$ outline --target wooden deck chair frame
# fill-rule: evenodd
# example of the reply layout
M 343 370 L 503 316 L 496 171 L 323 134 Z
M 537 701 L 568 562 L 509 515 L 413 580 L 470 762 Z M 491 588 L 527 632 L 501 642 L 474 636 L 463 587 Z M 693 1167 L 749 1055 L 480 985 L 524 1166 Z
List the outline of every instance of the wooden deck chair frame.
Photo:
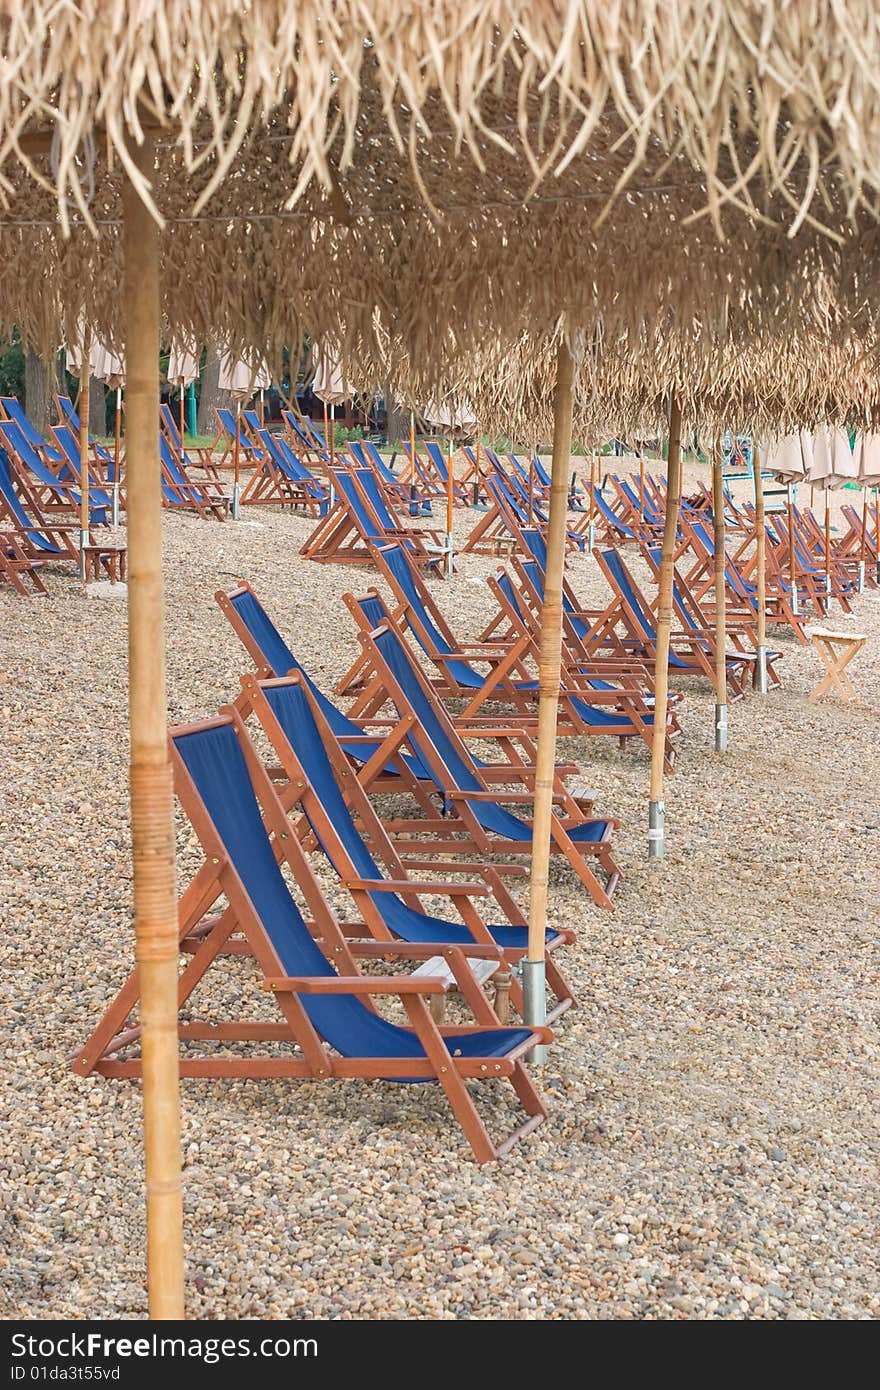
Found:
M 287 780 L 278 792 L 289 818 L 297 809 L 302 815 L 292 827 L 307 850 L 319 841 L 359 913 L 356 922 L 340 921 L 341 931 L 361 935 L 364 923 L 377 941 L 395 939 L 371 894 L 393 892 L 418 913 L 422 896 L 450 897 L 463 924 L 472 932 L 474 943 L 497 949 L 504 969 L 503 989 L 509 989 L 512 1003 L 522 1019 L 524 1010 L 521 982 L 507 972 L 525 957 L 526 948 L 499 948 L 475 900 L 491 895 L 512 926 L 527 927 L 526 919 L 491 864 L 450 865 L 446 862 L 424 861 L 421 866 L 442 874 L 467 872 L 480 882 L 460 883 L 447 878 L 438 882 L 413 879 L 386 832 L 359 780 L 352 776 L 348 760 L 303 679 L 297 674 L 284 681 L 260 681 L 249 675 L 242 678 L 242 692 L 235 703 L 244 721 L 255 714 Z M 289 684 L 300 686 L 308 703 L 339 791 L 365 838 L 370 853 L 387 875 L 377 887 L 373 880 L 362 880 L 345 846 L 267 700 L 265 691 Z M 552 957 L 557 948 L 575 941 L 575 932 L 563 928 L 547 945 L 548 983 L 559 1001 L 546 1018 L 549 1025 L 576 1002 L 573 992 Z M 438 951 L 447 943 L 437 942 Z
M 392 941 L 348 940 L 340 929 L 297 838 L 288 836 L 285 809 L 247 734 L 238 711 L 228 706 L 218 719 L 171 730 L 171 755 L 177 796 L 199 840 L 206 859 L 180 899 L 179 941 L 193 950 L 179 978 L 179 1007 L 183 1009 L 201 979 L 225 950 L 254 959 L 261 971 L 263 988 L 274 997 L 281 1019 L 219 1023 L 179 1022 L 178 1035 L 182 1042 L 288 1043 L 298 1051 L 292 1056 L 180 1055 L 180 1076 L 205 1078 L 422 1079 L 439 1081 L 477 1160 L 482 1164 L 502 1156 L 546 1118 L 546 1109 L 523 1066 L 521 1058 L 537 1044 L 553 1039 L 548 1029 L 536 1029 L 504 1057 L 483 1060 L 455 1056 L 455 1035 L 474 1029 L 435 1024 L 424 999 L 443 990 L 443 981 L 430 977 L 359 975 L 356 958 L 426 960 L 438 952 Z M 305 898 L 319 945 L 338 974 L 288 978 L 267 932 L 175 746 L 174 737 L 223 725 L 233 725 L 267 828 L 283 847 L 283 858 Z M 345 1058 L 328 1051 L 302 1006 L 301 996 L 315 993 L 356 995 L 371 1009 L 374 995 L 398 996 L 425 1054 L 424 1058 Z M 71 1066 L 77 1075 L 96 1072 L 112 1077 L 138 1077 L 143 1073 L 140 1056 L 126 1056 L 140 1039 L 140 1026 L 130 1020 L 138 1001 L 137 970 L 132 973 Z M 509 1080 L 529 1118 L 500 1144 L 492 1143 L 465 1082 L 488 1078 Z M 478 1027 L 499 1027 L 488 1000 L 478 987 L 469 999 Z M 448 959 L 457 966 L 487 954 L 484 946 L 450 948 Z M 209 921 L 204 935 L 193 934 L 222 896 L 229 906 Z
M 450 814 L 430 820 L 388 820 L 385 825 L 400 851 L 425 849 L 422 839 L 411 837 L 429 834 L 435 852 L 454 854 L 506 855 L 516 858 L 531 857 L 531 842 L 494 836 L 481 825 L 468 802 L 489 801 L 521 807 L 533 804 L 534 793 L 485 788 L 476 794 L 460 789 L 418 719 L 414 720 L 407 739 L 426 767 L 430 768 Z M 613 857 L 609 838 L 620 822 L 607 816 L 601 818 L 606 827 L 601 840 L 574 842 L 569 833 L 572 827 L 558 814 L 559 795 L 554 792 L 551 816 L 551 852 L 565 857 L 597 905 L 610 908 L 612 895 L 622 875 Z M 384 660 L 375 640 L 384 631 L 394 632 L 398 640 L 403 640 L 391 625 L 385 624 L 371 632 L 360 631 L 359 637 L 364 648 L 372 648 L 371 658 L 388 698 L 400 713 L 412 713 L 408 698 Z M 410 659 L 413 677 L 421 686 L 424 697 L 435 706 L 436 716 L 463 761 L 473 767 L 476 780 L 480 781 L 480 769 L 476 767 L 459 730 L 453 725 L 418 665 Z M 609 877 L 605 888 L 588 864 L 594 858 Z

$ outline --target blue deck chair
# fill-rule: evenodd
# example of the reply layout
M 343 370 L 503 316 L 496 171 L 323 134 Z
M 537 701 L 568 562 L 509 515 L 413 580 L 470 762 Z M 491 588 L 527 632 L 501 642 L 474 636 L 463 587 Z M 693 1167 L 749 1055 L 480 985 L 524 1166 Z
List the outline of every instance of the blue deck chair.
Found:
M 5 449 L 0 448 L 0 495 L 6 508 L 15 521 L 17 530 L 23 534 L 31 546 L 49 558 L 70 558 L 72 552 L 55 545 L 41 527 L 37 526 L 28 515 L 14 487 L 9 459 Z M 0 530 L 2 530 L 2 511 L 0 511 Z
M 64 457 L 64 464 L 59 471 L 59 477 L 72 481 L 76 487 L 81 488 L 79 442 L 79 438 L 68 425 L 54 426 L 53 433 Z M 97 506 L 112 509 L 112 499 L 102 487 L 90 484 L 90 503 L 93 498 Z M 104 458 L 110 458 L 105 453 Z
M 297 800 L 310 825 L 321 851 L 353 896 L 357 907 L 384 938 L 387 934 L 409 943 L 443 945 L 492 944 L 520 958 L 528 943 L 528 928 L 512 900 L 514 924 L 488 925 L 479 920 L 478 932 L 462 921 L 450 921 L 427 913 L 411 899 L 419 893 L 446 896 L 447 884 L 410 885 L 406 871 L 365 794 L 357 784 L 349 788 L 351 806 L 342 793 L 338 779 L 345 766 L 344 755 L 326 726 L 322 733 L 301 677 L 291 681 L 262 683 L 251 704 L 286 772 L 292 771 L 308 785 L 299 788 Z M 388 877 L 368 848 L 355 823 L 355 811 L 372 845 L 384 845 L 383 857 L 400 886 L 398 891 L 370 890 L 369 883 L 386 885 Z M 553 986 L 561 1004 L 547 1020 L 551 1021 L 574 1001 L 570 989 L 556 971 Z M 548 952 L 574 937 L 574 933 L 547 929 L 545 939 Z M 514 1002 L 522 1013 L 521 987 L 516 985 Z M 360 890 L 348 886 L 358 878 L 364 882 Z M 273 718 L 267 720 L 262 700 Z
M 56 476 L 31 446 L 16 423 L 12 421 L 2 421 L 0 425 L 0 438 L 42 489 L 48 492 L 55 503 L 69 510 L 78 512 L 81 501 L 80 493 L 70 480 Z M 109 502 L 103 503 L 95 495 L 95 489 L 90 489 L 90 525 L 107 525 Z
M 232 1074 L 327 1078 L 359 1077 L 406 1083 L 440 1082 L 479 1162 L 493 1160 L 538 1124 L 547 1112 L 519 1061 L 527 1050 L 548 1038 L 546 1031 L 498 1026 L 484 1000 L 475 1026 L 445 1030 L 433 1022 L 420 996 L 442 993 L 446 983 L 436 977 L 359 975 L 354 956 L 422 957 L 417 947 L 398 942 L 346 941 L 295 837 L 276 841 L 326 944 L 326 955 L 310 930 L 279 864 L 267 824 L 285 824 L 278 799 L 237 715 L 171 734 L 172 757 L 179 796 L 195 822 L 206 858 L 197 895 L 202 912 L 225 894 L 234 925 L 262 967 L 263 979 L 281 1009 L 280 1053 L 240 1059 Z M 528 1117 L 501 1146 L 492 1143 L 463 1080 L 483 1076 L 509 1078 Z M 80 1074 L 93 1069 L 113 1071 L 120 1011 L 137 1002 L 136 976 L 122 991 L 73 1065 Z M 182 976 L 181 1005 L 185 1005 L 196 982 L 215 960 L 226 925 L 195 941 L 190 980 Z M 193 1058 L 185 1053 L 180 1058 L 181 1075 L 229 1075 L 230 1056 Z M 411 1026 L 388 1022 L 371 1004 L 372 997 L 382 994 L 401 998 Z M 242 1019 L 231 1035 L 246 1040 L 266 1037 Z M 180 917 L 197 912 L 184 894 Z M 454 949 L 478 957 L 482 948 L 466 945 Z M 139 1075 L 137 1062 L 126 1072 Z
M 63 462 L 63 457 L 59 450 L 47 442 L 31 422 L 20 402 L 16 397 L 1 397 L 0 404 L 8 418 L 16 423 L 32 449 L 56 466 Z
M 326 515 L 329 505 L 329 489 L 321 480 L 317 479 L 289 445 L 281 436 L 273 435 L 267 430 L 257 428 L 255 434 L 266 453 L 287 481 L 305 493 L 317 503 L 319 517 Z
M 592 493 L 596 510 L 606 524 L 607 531 L 614 533 L 620 539 L 632 540 L 636 538 L 633 530 L 620 520 L 609 505 L 601 491 L 598 487 L 593 487 Z M 586 487 L 588 499 L 590 492 L 590 487 L 587 482 Z
M 215 598 L 247 649 L 258 669 L 276 678 L 281 678 L 295 672 L 302 676 L 335 738 L 343 745 L 348 756 L 365 765 L 380 749 L 382 741 L 364 734 L 363 729 L 341 711 L 320 689 L 297 660 L 258 598 L 249 585 L 243 584 L 232 592 L 217 591 Z M 382 769 L 383 776 L 401 781 L 401 770 L 408 775 L 404 780 L 429 781 L 429 775 L 416 755 L 402 754 L 399 763 L 391 762 Z
M 480 690 L 486 683 L 486 674 L 478 672 L 449 642 L 447 638 L 438 628 L 424 604 L 413 575 L 410 562 L 404 549 L 398 545 L 379 547 L 377 557 L 381 567 L 386 569 L 389 580 L 407 606 L 404 616 L 418 644 L 429 658 L 461 689 Z M 517 690 L 537 691 L 537 681 L 531 680 L 514 684 Z M 491 656 L 488 652 L 478 659 L 489 661 Z
M 68 396 L 57 395 L 57 399 L 63 418 L 62 427 L 66 426 L 73 434 L 77 442 L 77 457 L 81 427 L 79 415 Z M 114 456 L 98 443 L 94 437 L 89 434 L 89 445 L 96 455 L 107 467 L 108 475 L 112 480 L 112 472 L 115 465 Z
M 361 640 L 383 678 L 389 697 L 401 716 L 415 715 L 409 740 L 446 802 L 459 813 L 461 827 L 482 854 L 531 854 L 532 826 L 501 803 L 533 800 L 530 793 L 514 796 L 502 790 L 489 794 L 480 781 L 468 751 L 441 706 L 437 703 L 399 633 L 387 623 L 371 633 L 361 633 Z M 564 854 L 597 904 L 607 907 L 621 873 L 612 856 L 610 842 L 616 821 L 589 819 L 566 826 L 555 813 L 551 817 L 552 851 Z M 461 854 L 462 842 L 455 838 L 456 821 L 445 826 L 446 839 L 435 839 L 435 849 Z M 604 888 L 586 861 L 589 856 L 597 859 L 608 875 L 608 887 Z M 418 827 L 419 821 L 402 822 L 407 831 Z

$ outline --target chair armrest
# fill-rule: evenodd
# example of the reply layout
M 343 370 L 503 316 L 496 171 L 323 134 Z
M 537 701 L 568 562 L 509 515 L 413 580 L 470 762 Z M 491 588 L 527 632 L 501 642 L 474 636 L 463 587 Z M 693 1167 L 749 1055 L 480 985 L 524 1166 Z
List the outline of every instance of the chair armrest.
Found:
M 414 977 L 405 975 L 397 976 L 357 976 L 347 977 L 343 976 L 311 977 L 270 977 L 262 980 L 262 988 L 271 992 L 305 994 L 428 994 L 446 993 L 447 981 L 437 976 Z
M 370 880 L 355 878 L 342 880 L 343 886 L 350 890 L 364 890 L 369 892 L 414 893 L 418 895 L 461 896 L 488 896 L 489 891 L 484 884 L 474 883 L 457 884 L 412 880 Z
M 405 959 L 425 960 L 440 956 L 449 956 L 459 951 L 467 957 L 481 959 L 500 960 L 508 953 L 500 947 L 491 944 L 473 943 L 458 943 L 453 947 L 440 943 L 407 943 L 394 940 L 384 941 L 370 939 L 347 939 L 346 946 L 354 956 L 372 958 L 380 958 L 392 955 Z
M 530 792 L 512 792 L 502 789 L 496 792 L 492 791 L 470 792 L 455 789 L 445 793 L 449 800 L 456 801 L 500 803 L 511 802 L 517 804 L 525 804 L 532 805 L 534 801 L 534 795 Z M 567 799 L 560 793 L 553 792 L 553 801 L 562 805 Z
M 442 866 L 443 873 L 476 873 L 483 872 L 487 866 L 470 862 L 449 862 L 446 858 L 441 858 L 440 863 L 435 859 L 419 859 L 406 856 L 401 861 L 407 868 L 420 869 L 438 869 Z M 528 877 L 528 870 L 524 866 L 509 864 L 503 864 L 501 868 L 505 874 L 514 877 Z M 499 866 L 491 866 L 497 871 Z

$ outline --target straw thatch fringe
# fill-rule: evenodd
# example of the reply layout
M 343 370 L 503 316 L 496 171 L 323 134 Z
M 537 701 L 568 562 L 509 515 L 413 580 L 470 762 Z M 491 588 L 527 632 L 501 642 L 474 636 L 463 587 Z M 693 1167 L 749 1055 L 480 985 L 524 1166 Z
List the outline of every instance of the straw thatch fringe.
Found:
M 454 155 L 465 146 L 480 165 L 487 148 L 517 153 L 535 185 L 594 155 L 609 123 L 622 138 L 621 188 L 637 175 L 655 143 L 682 156 L 707 183 L 703 206 L 720 232 L 722 207 L 732 201 L 764 216 L 764 190 L 774 191 L 791 231 L 813 218 L 825 222 L 826 200 L 843 195 L 849 211 L 880 188 L 880 29 L 873 0 L 662 0 L 407 0 L 166 0 L 2 0 L 0 15 L 0 193 L 14 194 L 13 161 L 58 189 L 63 217 L 88 210 L 91 136 L 134 176 L 124 137 L 153 122 L 166 129 L 189 170 L 214 165 L 196 206 L 202 208 L 232 169 L 252 130 L 277 120 L 289 136 L 287 154 L 296 172 L 293 201 L 314 181 L 329 193 L 356 162 L 371 131 L 390 132 L 400 158 L 417 148 L 440 112 Z M 34 128 L 52 134 L 52 168 L 48 177 L 31 160 Z M 495 121 L 490 99 L 505 87 L 515 95 L 503 121 Z M 531 122 L 533 96 L 541 100 L 538 124 Z

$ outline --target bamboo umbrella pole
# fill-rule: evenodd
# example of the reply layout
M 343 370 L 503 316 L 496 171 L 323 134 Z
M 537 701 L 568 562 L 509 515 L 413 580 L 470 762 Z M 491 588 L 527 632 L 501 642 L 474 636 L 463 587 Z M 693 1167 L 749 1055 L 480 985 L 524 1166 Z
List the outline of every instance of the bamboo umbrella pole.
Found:
M 414 412 L 410 411 L 410 505 L 409 509 L 411 517 L 417 515 L 418 510 L 416 498 L 416 449 Z
M 481 438 L 478 424 L 477 431 L 475 457 L 475 469 L 476 469 L 474 486 L 473 505 L 478 506 L 480 502 L 480 491 L 482 478 L 481 469 Z
M 673 589 L 673 559 L 678 526 L 678 518 L 681 490 L 681 411 L 678 396 L 673 389 L 670 402 L 666 509 L 659 582 L 654 689 L 654 721 L 651 754 L 648 849 L 649 859 L 665 858 L 665 806 L 663 790 L 668 692 L 668 675 Z
M 231 512 L 234 520 L 239 520 L 241 491 L 240 486 L 240 456 L 241 434 L 241 400 L 237 397 L 236 407 L 233 464 L 233 487 Z
M 789 541 L 789 577 L 791 593 L 791 606 L 793 614 L 797 614 L 799 605 L 798 588 L 798 578 L 796 544 L 796 531 L 794 517 L 792 484 L 789 484 L 787 491 L 787 502 Z
M 167 746 L 160 473 L 158 449 L 160 319 L 157 225 L 129 181 L 123 187 L 124 302 L 126 329 L 128 536 L 129 669 L 131 745 L 130 791 L 133 850 L 135 925 L 139 977 L 147 1205 L 147 1261 L 150 1315 L 157 1320 L 183 1317 L 183 1251 L 178 1060 L 178 942 L 172 776 Z M 153 169 L 153 138 L 147 133 L 142 144 L 131 155 L 147 177 Z
M 597 463 L 597 457 L 595 451 L 591 454 L 590 465 L 590 491 L 588 515 L 588 539 L 587 548 L 591 555 L 595 544 L 595 513 L 596 507 L 594 494 L 596 485 Z
M 863 501 L 858 572 L 858 593 L 864 592 L 865 582 L 866 553 L 869 501 L 869 490 L 867 486 L 863 490 Z
M 451 579 L 453 575 L 453 512 L 454 498 L 453 487 L 454 483 L 453 470 L 453 452 L 452 437 L 448 440 L 447 463 L 446 496 L 446 545 L 445 568 L 446 578 Z
M 121 433 L 122 411 L 122 387 L 117 385 L 115 395 L 114 450 L 114 477 L 111 491 L 112 509 L 112 523 L 114 527 L 119 525 L 120 493 L 121 479 L 120 475 L 121 465 Z
M 757 658 L 755 678 L 756 687 L 759 693 L 767 694 L 766 633 L 766 537 L 764 513 L 764 497 L 760 463 L 757 450 L 753 450 L 752 462 L 755 497 L 755 525 L 757 572 L 756 576 L 757 630 Z
M 531 1026 L 542 1026 L 546 1019 L 545 952 L 554 776 L 555 771 L 562 634 L 562 593 L 567 505 L 567 482 L 571 451 L 573 400 L 573 358 L 565 342 L 558 349 L 554 413 L 554 427 L 543 616 L 540 638 L 538 721 L 529 898 L 528 942 L 527 957 L 523 963 L 524 1021 Z M 532 1051 L 532 1062 L 544 1062 L 547 1050 L 540 1046 Z
M 725 525 L 723 470 L 723 452 L 717 448 L 714 457 L 713 480 L 715 622 L 715 677 L 716 693 L 715 716 L 715 752 L 724 753 L 728 750 L 728 712 L 726 655 L 727 636 L 726 632 Z
M 528 516 L 530 530 L 534 525 L 534 500 L 535 478 L 535 459 L 533 450 L 530 456 L 528 477 L 529 481 Z
M 82 580 L 86 581 L 86 552 L 89 541 L 90 517 L 89 435 L 91 330 L 85 328 L 81 344 L 80 387 L 78 402 L 79 420 L 79 434 L 80 500 L 80 572 Z

